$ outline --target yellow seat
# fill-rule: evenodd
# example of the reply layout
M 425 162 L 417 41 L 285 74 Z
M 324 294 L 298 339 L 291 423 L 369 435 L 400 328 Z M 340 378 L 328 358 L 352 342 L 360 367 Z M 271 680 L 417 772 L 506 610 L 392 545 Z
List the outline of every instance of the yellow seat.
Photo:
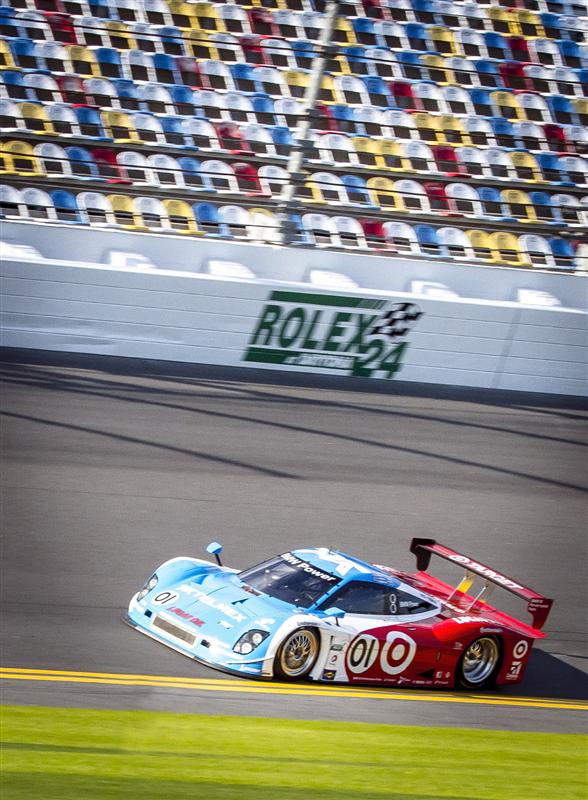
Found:
M 26 142 L 20 141 L 9 141 L 2 144 L 2 156 L 0 160 L 0 174 L 10 174 L 25 177 L 45 177 L 46 173 L 42 163 L 35 154 L 32 145 Z
M 353 137 L 352 142 L 361 166 L 371 169 L 383 170 L 385 167 L 384 161 L 381 153 L 380 144 L 377 140 L 366 137 Z
M 184 30 L 198 30 L 199 28 L 197 17 L 194 13 L 194 5 L 180 0 L 168 0 L 168 5 L 174 25 Z
M 429 78 L 439 85 L 457 85 L 458 81 L 456 79 L 454 71 L 446 66 L 446 60 L 440 56 L 429 54 L 424 54 L 419 57 L 421 65 L 426 66 L 429 74 Z
M 469 135 L 465 129 L 463 123 L 459 118 L 452 115 L 441 115 L 438 119 L 438 123 L 443 141 L 449 144 L 460 146 L 471 145 L 472 143 Z
M 494 263 L 504 263 L 510 265 L 521 267 L 525 267 L 532 266 L 527 256 L 522 252 L 517 238 L 514 234 L 503 232 L 496 232 L 489 235 L 488 238 Z
M 261 241 L 273 243 L 279 243 L 280 239 L 279 220 L 275 213 L 267 209 L 254 207 L 249 209 L 249 214 L 252 225 L 248 227 L 248 239 L 255 241 Z
M 318 100 L 323 103 L 330 104 L 338 103 L 337 96 L 333 78 L 329 75 L 325 74 L 322 80 L 318 95 Z
M 402 143 L 389 140 L 381 140 L 379 143 L 380 150 L 385 170 L 393 171 L 410 172 L 414 170 L 410 161 L 407 157 Z
M 202 235 L 202 232 L 198 229 L 195 217 L 191 206 L 185 201 L 173 199 L 166 199 L 162 201 L 166 209 L 169 219 L 171 228 L 175 231 L 187 235 Z
M 353 27 L 350 21 L 346 17 L 338 16 L 333 35 L 333 41 L 343 46 L 358 44 Z
M 493 27 L 494 31 L 509 36 L 522 35 L 517 16 L 512 11 L 496 6 L 491 6 L 486 8 L 486 13 Z
M 515 169 L 518 178 L 527 182 L 531 182 L 536 183 L 541 182 L 545 182 L 537 161 L 535 157 L 529 153 L 521 151 L 514 151 L 510 153 L 510 157 Z
M 452 33 L 450 29 L 444 26 L 434 25 L 430 25 L 428 28 L 428 34 L 434 45 L 436 51 L 444 55 L 452 56 L 458 54 L 458 49 Z
M 573 101 L 574 107 L 579 117 L 580 124 L 583 126 L 588 126 L 588 98 L 578 98 Z
M 537 218 L 534 206 L 529 197 L 525 192 L 518 190 L 509 190 L 501 191 L 501 198 L 508 206 L 510 213 L 520 222 L 537 223 Z
M 304 72 L 296 70 L 287 70 L 284 74 L 285 79 L 290 91 L 291 96 L 295 98 L 302 98 L 304 95 L 309 82 L 309 75 Z
M 499 115 L 510 120 L 525 120 L 525 115 L 515 96 L 509 92 L 503 91 L 495 91 L 490 94 L 491 101 L 497 106 Z
M 0 39 L 0 68 L 21 69 L 16 66 L 10 49 L 6 41 Z
M 198 28 L 213 33 L 222 33 L 226 32 L 224 21 L 216 15 L 215 7 L 212 3 L 204 2 L 199 2 L 194 4 L 194 15 L 197 21 Z
M 75 73 L 84 78 L 91 77 L 100 77 L 100 71 L 95 57 L 92 51 L 85 47 L 80 45 L 69 45 L 67 48 L 69 53 L 69 57 L 74 69 Z
M 412 118 L 419 132 L 419 138 L 423 141 L 428 143 L 437 144 L 444 141 L 444 136 L 441 129 L 439 117 L 427 112 L 419 112 L 412 114 Z
M 107 195 L 114 214 L 116 224 L 125 229 L 139 231 L 143 231 L 148 230 L 144 224 L 141 217 L 136 208 L 132 197 L 125 195 L 117 194 Z
M 538 15 L 526 9 L 515 9 L 514 13 L 517 18 L 518 24 L 522 35 L 526 37 L 536 37 L 547 38 L 545 30 Z
M 394 183 L 390 178 L 376 176 L 368 179 L 366 183 L 367 188 L 376 203 L 383 209 L 397 211 L 405 211 L 405 205 L 401 196 L 394 188 Z
M 48 116 L 44 107 L 28 102 L 23 102 L 18 105 L 27 130 L 37 135 L 55 134 L 56 132 L 52 123 Z
M 493 253 L 492 245 L 488 233 L 482 230 L 473 229 L 465 231 L 471 243 L 476 258 L 490 262 L 495 262 L 495 256 Z
M 216 45 L 207 32 L 197 29 L 185 31 L 183 38 L 186 52 L 195 57 L 201 59 L 210 59 L 218 61 L 224 59 L 221 59 Z
M 140 143 L 141 141 L 137 131 L 131 121 L 130 117 L 126 113 L 115 111 L 101 111 L 101 117 L 105 130 L 108 136 L 116 142 L 123 143 Z
M 110 46 L 115 49 L 120 50 L 137 49 L 138 46 L 136 41 L 129 31 L 125 22 L 114 20 L 109 20 L 105 22 L 105 30 L 107 31 L 110 42 Z

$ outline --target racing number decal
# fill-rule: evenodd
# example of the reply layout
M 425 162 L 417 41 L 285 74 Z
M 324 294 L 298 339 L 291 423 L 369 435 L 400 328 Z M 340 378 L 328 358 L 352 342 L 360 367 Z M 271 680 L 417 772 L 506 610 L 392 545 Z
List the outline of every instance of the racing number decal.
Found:
M 176 592 L 166 591 L 162 591 L 156 595 L 153 599 L 153 604 L 158 605 L 163 605 L 170 602 L 175 601 L 179 596 Z
M 403 672 L 412 662 L 415 656 L 417 648 L 416 642 L 412 638 L 402 631 L 390 631 L 384 642 L 368 634 L 361 635 L 352 643 L 347 652 L 346 659 L 346 665 L 349 672 L 355 675 L 363 674 L 371 668 L 379 657 L 380 668 L 388 675 L 397 675 Z
M 367 671 L 372 666 L 378 655 L 379 649 L 379 640 L 372 636 L 368 635 L 362 635 L 353 642 L 347 653 L 347 666 L 350 672 L 354 674 L 361 674 Z

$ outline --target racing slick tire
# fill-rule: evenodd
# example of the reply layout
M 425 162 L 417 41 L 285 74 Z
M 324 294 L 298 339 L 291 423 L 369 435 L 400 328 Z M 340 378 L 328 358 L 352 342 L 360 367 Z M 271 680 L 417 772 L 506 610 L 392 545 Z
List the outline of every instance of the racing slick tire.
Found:
M 501 642 L 495 636 L 480 636 L 472 641 L 465 649 L 458 662 L 456 673 L 456 685 L 463 688 L 472 689 L 478 689 L 493 686 L 500 667 L 502 655 Z
M 320 644 L 319 634 L 317 630 L 312 628 L 298 628 L 290 633 L 281 644 L 277 652 L 274 663 L 274 675 L 284 680 L 297 680 L 307 677 L 314 665 L 319 654 Z

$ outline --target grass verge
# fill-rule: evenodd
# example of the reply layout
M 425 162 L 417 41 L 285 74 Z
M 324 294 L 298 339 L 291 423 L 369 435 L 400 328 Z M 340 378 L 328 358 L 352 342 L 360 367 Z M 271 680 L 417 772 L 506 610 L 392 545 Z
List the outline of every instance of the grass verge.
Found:
M 277 720 L 243 717 L 185 715 L 158 712 L 98 710 L 3 706 L 1 710 L 2 748 L 0 796 L 3 800 L 85 800 L 140 798 L 144 800 L 347 800 L 501 800 L 586 799 L 586 738 L 580 735 L 503 732 L 448 728 L 424 728 L 353 723 Z

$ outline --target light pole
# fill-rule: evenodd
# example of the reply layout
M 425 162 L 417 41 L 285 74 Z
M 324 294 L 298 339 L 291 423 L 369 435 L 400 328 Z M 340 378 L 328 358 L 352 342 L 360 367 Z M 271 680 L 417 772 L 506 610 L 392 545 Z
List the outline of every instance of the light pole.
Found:
M 325 70 L 327 59 L 332 55 L 331 51 L 333 34 L 337 20 L 340 0 L 329 0 L 326 7 L 323 30 L 317 48 L 318 52 L 316 57 L 313 61 L 311 79 L 304 94 L 302 117 L 296 129 L 295 138 L 286 169 L 288 173 L 287 183 L 282 187 L 278 207 L 280 216 L 279 243 L 287 245 L 292 243 L 295 237 L 296 231 L 289 218 L 289 214 L 296 205 L 294 198 L 296 187 L 303 178 L 302 170 L 305 154 L 309 147 L 308 137 L 316 111 L 316 104 Z

